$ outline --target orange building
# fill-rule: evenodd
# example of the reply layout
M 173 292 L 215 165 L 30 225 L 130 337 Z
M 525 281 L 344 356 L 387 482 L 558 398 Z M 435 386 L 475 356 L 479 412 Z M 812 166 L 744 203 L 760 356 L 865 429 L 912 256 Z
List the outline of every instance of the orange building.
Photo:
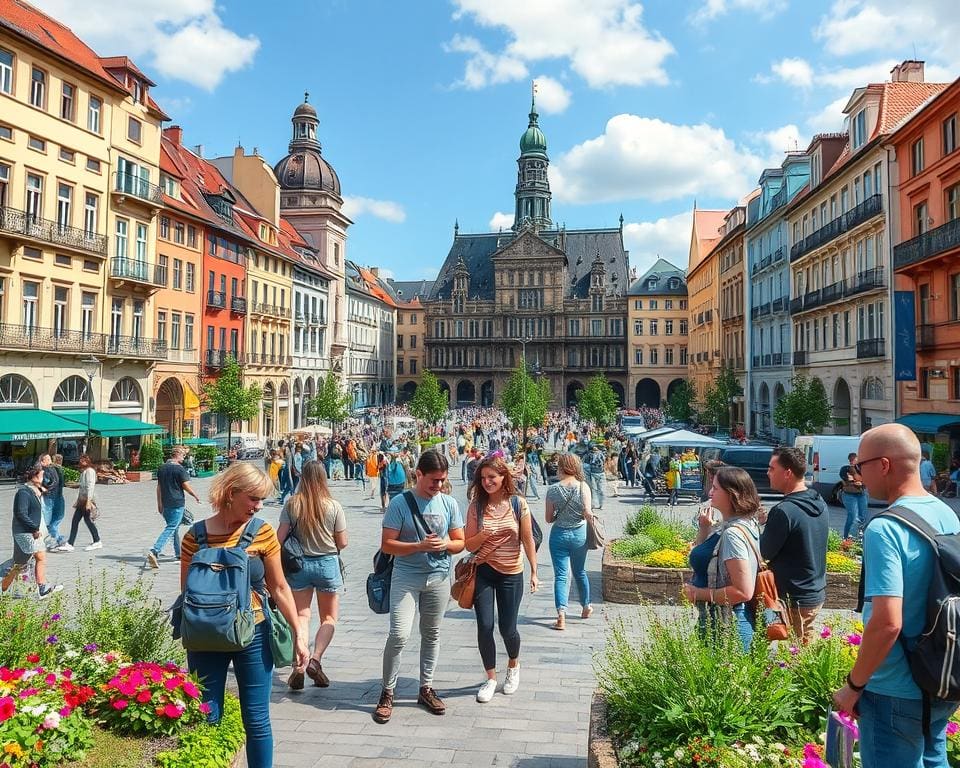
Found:
M 716 247 L 723 237 L 722 230 L 729 211 L 721 210 L 698 210 L 694 208 L 687 277 L 689 317 L 688 366 L 688 377 L 695 390 L 698 402 L 702 402 L 707 389 L 720 373 L 721 361 L 719 251 Z
M 922 435 L 950 442 L 955 450 L 960 442 L 960 264 L 960 130 L 960 79 L 929 102 L 891 136 L 890 141 L 895 148 L 899 180 L 899 230 L 896 234 L 893 256 L 897 290 L 914 291 L 916 312 L 916 380 L 899 382 L 899 420 Z

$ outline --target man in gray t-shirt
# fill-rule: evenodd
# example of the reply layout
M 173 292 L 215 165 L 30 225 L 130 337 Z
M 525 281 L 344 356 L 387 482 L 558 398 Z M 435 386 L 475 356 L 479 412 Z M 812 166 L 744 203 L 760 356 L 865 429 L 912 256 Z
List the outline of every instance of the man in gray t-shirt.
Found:
M 200 498 L 190 485 L 188 472 L 182 464 L 187 452 L 182 446 L 175 446 L 171 453 L 170 459 L 157 470 L 157 509 L 164 519 L 166 525 L 147 555 L 147 562 L 151 568 L 159 568 L 159 557 L 168 540 L 172 537 L 175 558 L 180 559 L 180 543 L 179 530 L 185 510 L 185 494 L 190 494 L 199 504 Z

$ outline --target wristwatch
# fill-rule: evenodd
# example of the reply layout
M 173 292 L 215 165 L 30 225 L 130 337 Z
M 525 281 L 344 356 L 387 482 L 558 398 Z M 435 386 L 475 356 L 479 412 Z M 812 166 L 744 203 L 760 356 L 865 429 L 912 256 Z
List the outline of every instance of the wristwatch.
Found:
M 846 678 L 846 682 L 848 686 L 852 690 L 856 692 L 861 692 L 866 688 L 866 684 L 859 686 L 852 681 L 851 675 L 848 671 Z

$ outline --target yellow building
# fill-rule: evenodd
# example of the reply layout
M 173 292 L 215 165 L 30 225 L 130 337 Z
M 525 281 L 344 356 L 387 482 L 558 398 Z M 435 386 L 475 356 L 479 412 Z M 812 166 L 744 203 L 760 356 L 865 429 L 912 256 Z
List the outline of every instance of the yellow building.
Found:
M 744 264 L 744 236 L 746 217 L 746 203 L 760 192 L 755 190 L 743 203 L 736 206 L 726 214 L 721 231 L 722 238 L 716 246 L 720 277 L 721 365 L 733 370 L 741 389 L 746 389 L 745 347 L 744 332 L 745 325 L 744 290 L 745 269 Z M 744 400 L 742 395 L 737 397 L 732 405 L 733 425 L 744 424 Z
M 643 276 L 633 282 L 628 292 L 628 404 L 637 408 L 646 407 L 659 408 L 686 377 L 688 364 L 688 309 L 687 284 L 684 271 L 663 259 L 659 259 Z
M 159 207 L 159 125 L 165 117 L 149 96 L 150 82 L 128 59 L 102 59 L 59 22 L 24 4 L 4 3 L 0 8 L 6 23 L 0 30 L 0 408 L 87 409 L 88 387 L 78 359 L 94 355 L 103 363 L 93 379 L 93 403 L 95 410 L 149 421 L 150 370 L 156 361 L 166 358 L 165 346 L 156 341 L 150 303 L 155 287 L 153 218 Z M 121 444 L 115 440 L 109 449 L 119 457 Z
M 688 377 L 695 390 L 698 401 L 702 402 L 707 389 L 717 376 L 721 368 L 720 317 L 720 294 L 719 265 L 715 248 L 721 238 L 720 232 L 727 212 L 715 210 L 698 210 L 694 207 L 687 279 L 689 307 Z

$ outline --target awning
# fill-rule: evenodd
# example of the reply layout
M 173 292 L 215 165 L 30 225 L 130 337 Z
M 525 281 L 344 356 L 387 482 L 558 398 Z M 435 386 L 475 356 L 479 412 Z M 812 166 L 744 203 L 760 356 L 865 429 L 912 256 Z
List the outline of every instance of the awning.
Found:
M 0 409 L 0 441 L 24 441 L 65 437 L 83 437 L 86 432 L 85 427 L 49 411 L 37 409 Z
M 90 416 L 90 424 L 92 432 L 102 437 L 123 437 L 150 434 L 158 434 L 166 432 L 165 428 L 120 415 L 97 411 L 93 411 Z M 87 421 L 87 412 L 83 410 L 58 411 L 58 415 L 82 425 L 85 432 Z
M 915 432 L 922 434 L 935 434 L 944 429 L 955 426 L 960 427 L 960 414 L 918 413 L 904 415 L 897 419 L 897 423 L 903 424 Z
M 678 430 L 673 432 L 654 437 L 647 441 L 650 445 L 674 447 L 684 447 L 697 448 L 710 447 L 724 445 L 723 441 L 717 440 L 713 438 L 686 430 Z
M 186 410 L 192 410 L 200 407 L 201 404 L 197 394 L 192 389 L 189 385 L 183 384 L 183 405 Z

